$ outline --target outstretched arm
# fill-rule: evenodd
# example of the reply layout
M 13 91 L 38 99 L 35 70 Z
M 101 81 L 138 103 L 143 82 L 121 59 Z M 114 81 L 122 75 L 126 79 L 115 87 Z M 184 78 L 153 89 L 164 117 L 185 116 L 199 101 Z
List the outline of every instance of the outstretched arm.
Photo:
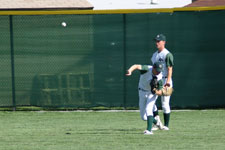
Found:
M 142 68 L 142 66 L 138 64 L 134 64 L 136 65 L 132 65 L 127 71 L 126 76 L 131 76 L 133 71 L 136 70 L 141 70 Z

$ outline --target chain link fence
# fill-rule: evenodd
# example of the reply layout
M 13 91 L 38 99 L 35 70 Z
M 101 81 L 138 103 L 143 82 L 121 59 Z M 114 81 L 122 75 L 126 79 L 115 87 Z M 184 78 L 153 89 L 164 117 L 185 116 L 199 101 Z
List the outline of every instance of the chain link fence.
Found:
M 225 45 L 224 41 L 225 37 L 225 10 L 216 11 L 160 13 L 114 14 L 64 15 L 12 15 L 0 16 L 0 29 L 1 33 L 0 38 L 1 67 L 0 78 L 0 107 L 11 107 L 26 106 L 75 108 L 110 107 L 138 107 L 138 94 L 137 87 L 140 73 L 136 72 L 130 77 L 125 77 L 125 70 L 134 64 L 151 64 L 150 60 L 151 56 L 156 50 L 153 39 L 157 34 L 162 33 L 166 35 L 168 40 L 166 47 L 174 54 L 175 62 L 173 77 L 175 91 L 171 99 L 171 107 L 178 108 L 225 107 L 225 96 L 220 94 L 223 90 L 225 71 L 223 70 L 225 62 Z

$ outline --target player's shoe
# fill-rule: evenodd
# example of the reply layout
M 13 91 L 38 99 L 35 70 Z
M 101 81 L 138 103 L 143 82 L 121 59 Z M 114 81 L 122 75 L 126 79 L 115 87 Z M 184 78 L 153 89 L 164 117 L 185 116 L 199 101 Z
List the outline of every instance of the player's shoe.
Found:
M 166 126 L 163 126 L 162 130 L 168 131 L 170 129 Z
M 152 131 L 154 131 L 159 130 L 159 127 L 157 125 L 153 125 L 152 127 Z
M 153 132 L 148 130 L 145 130 L 144 133 L 144 135 L 153 135 Z
M 161 121 L 159 116 L 156 116 L 155 118 L 157 122 L 156 125 L 158 128 L 162 130 L 163 126 L 164 127 Z

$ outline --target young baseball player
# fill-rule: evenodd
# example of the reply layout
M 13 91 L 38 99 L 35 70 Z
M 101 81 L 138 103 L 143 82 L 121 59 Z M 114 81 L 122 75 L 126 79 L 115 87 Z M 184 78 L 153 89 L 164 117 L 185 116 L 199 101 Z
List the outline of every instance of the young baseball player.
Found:
M 162 75 L 163 85 L 169 87 L 173 87 L 172 76 L 173 68 L 174 64 L 172 52 L 171 54 L 165 47 L 166 42 L 166 38 L 165 35 L 161 34 L 160 34 L 156 36 L 154 40 L 157 48 L 158 49 L 152 56 L 151 60 L 153 64 L 157 62 L 161 62 L 163 64 Z M 164 126 L 163 130 L 169 130 L 169 125 L 170 115 L 171 111 L 169 101 L 170 103 L 170 96 L 161 96 L 162 110 L 163 108 L 164 116 Z M 157 110 L 154 114 L 158 114 Z
M 161 89 L 163 87 L 162 82 L 162 75 L 161 70 L 162 72 L 163 67 L 162 63 L 158 62 L 156 62 L 153 66 L 145 65 L 138 65 L 140 64 L 132 65 L 127 71 L 127 76 L 130 76 L 134 70 L 140 70 L 141 75 L 140 76 L 138 87 L 139 93 L 139 103 L 140 113 L 142 120 L 147 121 L 147 128 L 144 132 L 144 134 L 148 135 L 153 134 L 152 129 L 152 125 L 153 123 L 157 125 L 160 128 L 164 127 L 163 126 L 159 118 L 156 118 L 156 120 L 153 116 L 153 110 L 158 96 L 157 96 L 153 90 L 153 87 L 151 86 L 156 80 L 157 89 Z

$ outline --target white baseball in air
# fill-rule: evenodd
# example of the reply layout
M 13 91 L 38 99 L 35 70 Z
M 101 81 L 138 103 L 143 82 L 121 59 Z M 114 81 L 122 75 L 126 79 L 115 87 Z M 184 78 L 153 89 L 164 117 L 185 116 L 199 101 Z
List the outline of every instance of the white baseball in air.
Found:
M 61 24 L 64 28 L 65 27 L 67 26 L 66 22 L 62 22 Z

